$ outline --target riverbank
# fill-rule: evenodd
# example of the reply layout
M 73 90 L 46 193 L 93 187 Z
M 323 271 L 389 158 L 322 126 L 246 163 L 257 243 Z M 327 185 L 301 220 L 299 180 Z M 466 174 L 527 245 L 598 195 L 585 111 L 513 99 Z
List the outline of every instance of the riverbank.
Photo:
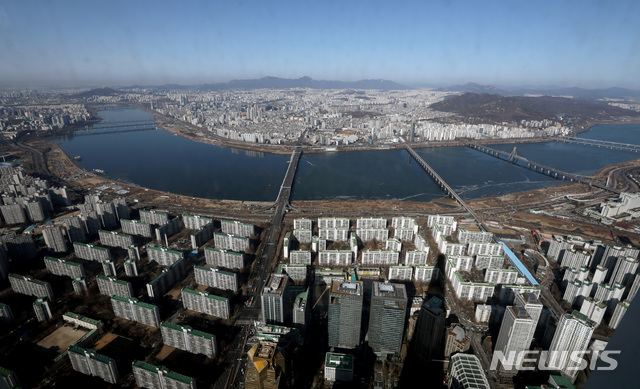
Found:
M 42 150 L 47 150 L 45 159 L 50 171 L 54 173 L 60 181 L 71 187 L 81 195 L 98 191 L 108 198 L 121 196 L 129 199 L 140 207 L 154 207 L 171 210 L 177 213 L 199 213 L 205 215 L 224 215 L 254 219 L 270 219 L 272 202 L 239 201 L 233 200 L 218 200 L 188 196 L 141 187 L 131 183 L 119 182 L 83 169 L 55 143 L 43 143 L 36 145 Z M 293 201 L 291 213 L 295 215 L 307 215 L 311 216 L 347 214 L 356 216 L 364 214 L 394 215 L 399 214 L 417 215 L 431 213 L 457 212 L 463 214 L 457 202 L 442 196 L 430 202 L 376 200 L 342 200 L 338 199 L 309 201 Z M 548 188 L 499 196 L 474 199 L 468 201 L 471 207 L 478 210 L 490 210 L 521 209 L 523 204 L 533 209 L 539 204 L 543 204 L 553 197 L 561 197 L 566 193 L 591 193 L 596 191 L 582 184 L 569 183 Z M 604 172 L 611 171 L 611 166 L 601 170 Z M 123 190 L 127 193 L 116 193 Z
M 155 117 L 157 127 L 163 130 L 190 140 L 207 144 L 229 147 L 239 149 L 276 154 L 291 154 L 296 147 L 296 144 L 284 145 L 274 145 L 256 144 L 223 138 L 194 125 L 164 116 L 146 107 L 142 104 L 136 104 L 132 106 Z M 354 151 L 404 149 L 405 142 L 391 142 L 377 145 L 361 144 L 330 146 L 318 146 L 304 145 L 303 149 L 305 153 L 320 153 Z M 523 143 L 537 143 L 554 141 L 548 137 L 534 138 L 492 139 L 471 140 L 477 143 L 484 144 Z M 408 143 L 414 148 L 465 146 L 470 141 L 465 139 L 449 141 L 436 141 L 414 142 Z

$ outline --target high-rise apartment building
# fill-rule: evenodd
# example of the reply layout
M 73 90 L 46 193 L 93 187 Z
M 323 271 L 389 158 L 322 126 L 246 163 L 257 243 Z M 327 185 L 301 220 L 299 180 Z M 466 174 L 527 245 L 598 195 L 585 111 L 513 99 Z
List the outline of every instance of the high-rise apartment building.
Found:
M 224 250 L 209 247 L 205 247 L 204 252 L 205 256 L 205 260 L 207 264 L 218 267 L 222 267 L 230 269 L 240 269 L 244 268 L 245 262 L 245 256 L 243 253 Z
M 136 321 L 142 324 L 154 327 L 160 327 L 160 315 L 158 307 L 154 305 L 138 301 L 136 298 L 126 298 L 115 295 L 111 297 L 111 302 L 115 317 L 116 316 L 129 320 Z
M 86 349 L 76 346 L 71 346 L 68 351 L 72 366 L 74 370 L 84 374 L 98 377 L 109 383 L 114 384 L 118 381 L 119 375 L 115 360 L 96 352 L 96 350 L 90 349 Z
M 238 291 L 238 281 L 237 274 L 232 272 L 222 270 L 217 268 L 211 267 L 195 266 L 194 271 L 195 279 L 198 284 L 225 290 Z
M 45 267 L 53 274 L 57 275 L 71 277 L 69 278 L 83 277 L 85 276 L 85 272 L 82 264 L 62 259 L 50 257 L 46 256 L 44 259 Z
M 571 358 L 572 352 L 584 352 L 588 350 L 588 346 L 595 327 L 595 323 L 582 314 L 575 310 L 572 314 L 565 314 L 560 319 L 554 336 L 550 346 L 547 361 L 547 367 L 561 371 L 562 375 L 574 381 L 579 372 L 578 368 L 582 359 L 576 358 Z
M 184 308 L 191 310 L 226 319 L 230 317 L 231 313 L 229 301 L 227 298 L 211 294 L 204 292 L 200 292 L 184 288 L 181 294 Z
M 107 296 L 112 296 L 114 295 L 127 298 L 133 298 L 133 290 L 132 285 L 129 281 L 120 280 L 113 276 L 102 276 L 100 275 L 96 277 L 96 281 L 100 293 Z
M 67 246 L 64 235 L 62 226 L 49 226 L 42 229 L 42 233 L 46 244 L 50 252 L 63 253 L 67 251 Z
M 135 380 L 137 386 L 147 389 L 196 389 L 196 381 L 194 378 L 182 375 L 170 370 L 163 366 L 155 366 L 142 361 L 137 360 L 132 363 L 132 369 Z
M 161 331 L 164 344 L 186 351 L 196 354 L 201 354 L 211 358 L 215 358 L 217 354 L 217 350 L 216 337 L 212 334 L 196 330 L 188 326 L 184 326 L 167 322 L 161 322 Z
M 34 279 L 29 276 L 24 276 L 11 273 L 8 276 L 12 290 L 17 293 L 39 297 L 46 297 L 53 300 L 53 291 L 50 284 L 47 282 Z
M 528 350 L 530 346 L 533 334 L 534 322 L 524 307 L 516 306 L 510 306 L 505 309 L 505 312 L 493 354 L 500 352 L 510 360 L 510 356 L 514 353 L 519 356 L 521 352 Z M 517 366 L 505 364 L 501 364 L 498 368 L 505 372 L 516 373 Z

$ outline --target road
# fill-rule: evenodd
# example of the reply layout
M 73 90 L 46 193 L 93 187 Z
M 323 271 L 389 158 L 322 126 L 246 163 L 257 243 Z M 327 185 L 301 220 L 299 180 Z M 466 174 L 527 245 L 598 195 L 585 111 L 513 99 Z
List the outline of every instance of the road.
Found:
M 233 388 L 244 361 L 243 354 L 247 338 L 253 322 L 259 320 L 261 311 L 261 301 L 259 297 L 260 292 L 270 273 L 277 263 L 276 250 L 281 231 L 283 219 L 290 201 L 291 190 L 297 167 L 302 151 L 301 145 L 307 132 L 303 132 L 298 141 L 298 145 L 292 153 L 288 168 L 279 191 L 278 197 L 274 205 L 275 209 L 260 252 L 256 256 L 257 265 L 254 277 L 246 296 L 251 302 L 248 306 L 242 308 L 238 316 L 237 323 L 244 326 L 234 340 L 231 347 L 235 347 L 235 352 L 228 352 L 227 361 L 231 365 L 219 379 L 213 387 L 218 388 Z

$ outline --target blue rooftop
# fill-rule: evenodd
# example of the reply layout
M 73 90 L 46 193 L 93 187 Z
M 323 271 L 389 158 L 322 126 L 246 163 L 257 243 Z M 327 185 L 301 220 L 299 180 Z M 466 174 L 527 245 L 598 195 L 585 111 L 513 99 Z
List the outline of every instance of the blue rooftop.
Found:
M 538 286 L 539 284 L 532 275 L 529 271 L 524 265 L 507 246 L 504 242 L 500 241 L 499 242 L 503 247 L 504 251 L 507 256 L 516 267 L 521 274 L 534 286 Z

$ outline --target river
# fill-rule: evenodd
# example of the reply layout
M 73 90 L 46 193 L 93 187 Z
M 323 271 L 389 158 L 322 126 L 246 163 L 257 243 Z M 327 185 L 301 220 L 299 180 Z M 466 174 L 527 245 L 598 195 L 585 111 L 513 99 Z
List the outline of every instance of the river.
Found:
M 80 133 L 58 140 L 61 148 L 71 156 L 81 155 L 79 165 L 87 170 L 104 169 L 108 178 L 145 187 L 184 195 L 216 199 L 275 201 L 290 156 L 241 150 L 196 142 L 161 130 L 87 135 Z M 445 196 L 440 189 L 402 149 L 305 154 L 301 158 L 292 190 L 292 200 L 321 200 L 339 198 L 428 201 Z M 509 163 L 465 147 L 434 147 L 415 149 L 463 199 L 500 195 L 558 185 L 561 181 Z M 604 166 L 640 158 L 637 153 L 566 143 L 515 143 L 518 154 L 534 161 L 571 173 L 590 175 Z M 640 141 L 640 124 L 624 125 L 601 125 L 581 134 L 581 137 L 635 143 Z M 152 115 L 134 108 L 100 111 L 104 121 L 123 121 L 152 119 Z M 511 152 L 515 144 L 500 144 L 491 147 Z

